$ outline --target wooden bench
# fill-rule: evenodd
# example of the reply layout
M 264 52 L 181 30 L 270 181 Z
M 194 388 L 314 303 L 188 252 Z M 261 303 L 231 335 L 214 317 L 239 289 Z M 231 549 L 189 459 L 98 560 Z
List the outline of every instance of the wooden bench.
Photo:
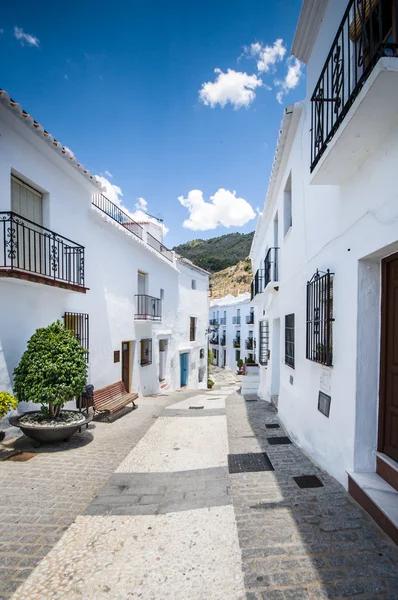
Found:
M 106 413 L 109 419 L 130 403 L 135 407 L 135 401 L 138 397 L 138 393 L 129 393 L 125 390 L 124 382 L 120 381 L 100 389 L 94 391 L 93 402 L 94 410 L 97 412 Z

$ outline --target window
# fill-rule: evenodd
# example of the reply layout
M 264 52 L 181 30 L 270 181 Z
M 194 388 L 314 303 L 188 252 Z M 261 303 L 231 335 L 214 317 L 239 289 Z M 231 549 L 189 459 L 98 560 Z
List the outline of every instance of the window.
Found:
M 194 317 L 190 317 L 190 341 L 195 341 L 196 339 L 196 333 L 197 319 Z
M 236 350 L 235 353 L 235 359 L 237 362 L 240 358 L 240 350 Z
M 27 219 L 39 225 L 42 225 L 42 194 L 33 188 L 29 186 L 15 177 L 11 175 L 11 210 L 20 216 Z
M 289 366 L 294 369 L 295 367 L 295 314 L 290 314 L 285 316 L 285 363 Z
M 200 351 L 200 359 L 203 359 L 205 355 L 205 353 L 204 348 L 201 348 Z
M 195 290 L 197 289 L 196 284 L 197 283 L 195 279 L 192 279 L 191 282 L 191 287 L 194 291 Z
M 152 364 L 152 340 L 151 338 L 147 338 L 145 339 L 141 339 L 140 344 L 140 362 L 141 366 L 144 366 Z
M 284 235 L 285 237 L 289 230 L 292 226 L 292 191 L 291 178 L 291 174 L 290 174 L 286 183 L 284 194 Z
M 160 291 L 160 299 L 163 300 L 164 300 L 164 289 L 161 288 Z
M 332 366 L 333 362 L 333 343 L 332 334 L 333 312 L 333 274 L 328 271 L 326 273 L 316 272 L 312 278 L 307 284 L 307 312 L 306 335 L 306 358 L 315 362 L 328 366 Z
M 64 315 L 64 327 L 72 332 L 75 338 L 80 344 L 87 352 L 86 357 L 87 363 L 89 355 L 88 353 L 89 347 L 89 315 L 84 313 L 76 313 L 66 312 Z
M 259 325 L 259 361 L 261 365 L 268 365 L 269 341 L 269 325 L 268 321 L 261 321 Z
M 142 272 L 138 271 L 138 294 L 141 295 L 145 295 L 147 292 L 147 274 L 146 274 Z

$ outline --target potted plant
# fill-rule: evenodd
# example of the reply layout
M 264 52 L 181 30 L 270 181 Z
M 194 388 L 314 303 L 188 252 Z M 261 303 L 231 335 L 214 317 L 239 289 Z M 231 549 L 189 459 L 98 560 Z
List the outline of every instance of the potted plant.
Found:
M 208 389 L 212 389 L 212 388 L 214 385 L 214 381 L 210 379 L 208 379 L 207 385 Z
M 0 420 L 9 412 L 14 409 L 15 410 L 17 406 L 17 401 L 15 397 L 10 394 L 6 392 L 0 392 Z M 0 443 L 4 439 L 5 435 L 5 431 L 0 431 Z
M 237 361 L 237 364 L 238 374 L 241 374 L 242 372 L 243 361 L 240 357 Z
M 45 328 L 38 329 L 29 340 L 27 348 L 14 372 L 14 391 L 19 402 L 30 402 L 41 404 L 41 410 L 31 411 L 9 419 L 11 424 L 21 428 L 24 434 L 39 442 L 55 442 L 66 440 L 83 425 L 93 418 L 74 410 L 63 410 L 64 404 L 75 399 L 84 391 L 87 375 L 86 351 L 80 345 L 71 331 L 65 328 L 61 322 L 57 321 Z

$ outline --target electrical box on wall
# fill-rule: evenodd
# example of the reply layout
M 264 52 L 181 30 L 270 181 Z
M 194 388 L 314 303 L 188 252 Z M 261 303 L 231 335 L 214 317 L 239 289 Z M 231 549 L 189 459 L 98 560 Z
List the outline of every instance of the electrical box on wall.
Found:
M 318 411 L 319 411 L 327 417 L 329 417 L 330 411 L 331 400 L 331 396 L 321 391 L 319 391 L 318 402 Z

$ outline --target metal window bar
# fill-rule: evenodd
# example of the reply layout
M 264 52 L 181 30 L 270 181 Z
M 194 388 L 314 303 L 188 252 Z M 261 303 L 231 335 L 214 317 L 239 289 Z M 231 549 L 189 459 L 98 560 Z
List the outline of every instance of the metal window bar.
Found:
M 245 348 L 248 350 L 253 350 L 254 348 L 254 338 L 249 336 L 245 341 Z
M 75 338 L 86 351 L 86 361 L 89 362 L 89 315 L 85 313 L 64 312 L 64 327 L 72 332 Z
M 196 318 L 194 317 L 190 317 L 190 341 L 195 341 L 196 339 Z
M 158 240 L 148 232 L 147 233 L 147 241 L 148 245 L 157 251 L 170 261 L 173 262 L 173 254 L 171 250 L 170 250 L 165 246 Z
M 222 317 L 221 319 L 220 317 L 220 325 L 224 325 L 225 327 L 227 320 L 227 318 L 226 317 Z
M 225 346 L 226 344 L 226 336 L 225 331 L 222 335 L 220 342 L 221 346 Z
M 307 284 L 307 306 L 306 311 L 307 315 L 306 324 L 306 358 L 315 362 L 328 366 L 333 366 L 333 280 L 334 274 L 329 271 L 322 273 L 317 270 L 310 281 Z
M 238 325 L 242 324 L 241 323 L 241 317 L 239 316 L 234 316 L 232 320 L 233 324 Z
M 140 362 L 141 366 L 144 366 L 152 364 L 152 338 L 145 338 L 141 340 L 141 353 Z
M 295 314 L 290 314 L 285 316 L 285 363 L 289 366 L 294 369 L 295 367 Z
M 61 235 L 31 221 L 11 211 L 0 212 L 0 270 L 16 270 L 25 272 L 82 287 L 85 285 L 84 274 L 84 247 Z
M 397 13 L 396 0 L 350 0 L 339 27 L 311 98 L 311 172 L 313 171 L 359 93 L 377 62 L 383 56 L 398 57 L 398 45 L 396 21 Z
M 254 324 L 254 312 L 251 312 L 249 316 L 248 314 L 246 317 L 246 324 Z
M 269 325 L 268 321 L 260 321 L 259 328 L 259 360 L 260 364 L 264 366 L 268 364 L 269 346 Z
M 125 212 L 112 202 L 105 196 L 102 194 L 94 194 L 92 200 L 92 204 L 122 226 L 142 240 L 143 238 L 143 228 L 136 222 Z
M 251 287 L 251 301 L 258 294 L 262 293 L 264 290 L 265 285 L 264 284 L 264 269 L 258 269 L 256 272 L 254 279 L 252 280 Z
M 135 320 L 161 321 L 162 315 L 162 300 L 145 294 L 135 294 L 136 303 L 136 307 Z
M 235 336 L 233 340 L 233 346 L 236 348 L 240 348 L 241 345 L 240 336 Z
M 215 326 L 218 325 L 218 319 L 211 319 L 210 318 L 209 323 L 211 326 Z
M 278 282 L 278 252 L 279 248 L 275 247 L 269 248 L 264 261 L 264 288 L 271 282 Z

